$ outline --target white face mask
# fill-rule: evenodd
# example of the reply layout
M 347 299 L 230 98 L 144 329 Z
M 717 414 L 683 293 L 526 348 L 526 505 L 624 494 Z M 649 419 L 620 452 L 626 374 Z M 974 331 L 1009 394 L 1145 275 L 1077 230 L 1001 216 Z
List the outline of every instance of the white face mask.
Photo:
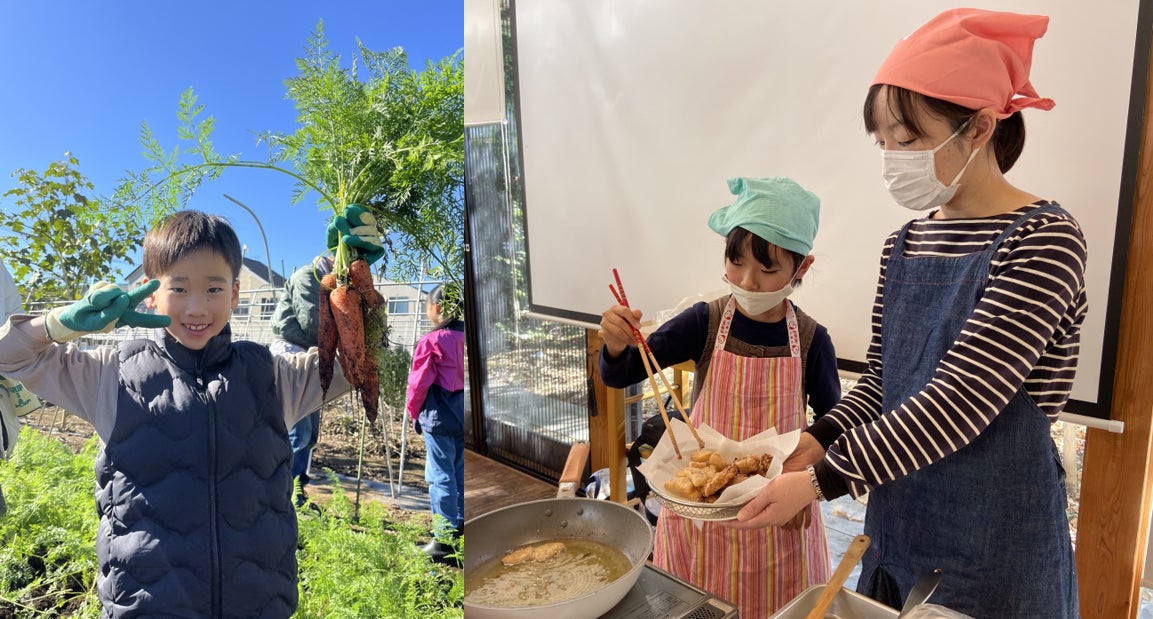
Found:
M 942 185 L 935 174 L 935 154 L 964 130 L 968 120 L 957 131 L 935 148 L 930 150 L 910 151 L 882 150 L 882 174 L 886 187 L 895 201 L 902 206 L 912 210 L 921 211 L 940 206 L 949 201 L 955 194 L 959 185 L 959 180 L 980 149 L 974 149 L 966 163 L 948 186 Z
M 757 316 L 764 313 L 777 306 L 795 290 L 791 282 L 778 291 L 762 292 L 747 291 L 728 280 L 727 276 L 722 275 L 722 279 L 727 284 L 740 307 L 750 316 Z

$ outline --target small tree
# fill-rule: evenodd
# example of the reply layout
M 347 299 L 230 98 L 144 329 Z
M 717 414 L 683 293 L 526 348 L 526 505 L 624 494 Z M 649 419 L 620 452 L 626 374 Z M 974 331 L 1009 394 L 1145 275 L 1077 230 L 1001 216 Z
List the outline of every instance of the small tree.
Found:
M 381 348 L 377 354 L 378 371 L 380 378 L 380 396 L 382 401 L 394 410 L 400 410 L 404 408 L 407 388 L 407 382 L 412 363 L 412 357 L 405 348 L 393 345 Z
M 143 239 L 144 229 L 136 211 L 128 209 L 107 209 L 98 198 L 88 197 L 94 190 L 92 183 L 78 171 L 79 160 L 68 152 L 64 159 L 51 163 L 43 173 L 19 168 L 12 175 L 18 179 L 19 186 L 4 193 L 4 197 L 14 199 L 14 207 L 0 210 L 0 228 L 9 232 L 0 237 L 0 256 L 17 281 L 24 284 L 23 297 L 38 301 L 78 299 L 92 282 L 103 279 L 119 279 L 121 272 L 114 262 L 128 260 Z
M 299 75 L 286 80 L 287 96 L 296 106 L 298 127 L 292 132 L 265 131 L 259 138 L 271 148 L 267 161 L 245 160 L 238 155 L 221 156 L 210 141 L 215 119 L 201 116 L 203 110 L 191 88 L 182 95 L 178 111 L 180 143 L 170 149 L 163 148 L 146 123 L 141 127 L 141 142 L 151 167 L 127 175 L 116 192 L 118 204 L 146 204 L 154 214 L 171 212 L 187 201 L 202 183 L 218 177 L 226 168 L 239 167 L 275 170 L 297 179 L 294 202 L 315 191 L 322 206 L 340 214 L 351 203 L 370 208 L 393 246 L 387 256 L 392 276 L 399 279 L 416 277 L 421 263 L 433 263 L 428 272 L 436 278 L 460 280 L 463 272 L 463 65 L 459 53 L 416 72 L 408 68 L 406 53 L 399 47 L 378 53 L 358 44 L 358 54 L 349 70 L 340 66 L 340 57 L 329 50 L 321 22 L 310 37 L 305 56 L 297 60 Z

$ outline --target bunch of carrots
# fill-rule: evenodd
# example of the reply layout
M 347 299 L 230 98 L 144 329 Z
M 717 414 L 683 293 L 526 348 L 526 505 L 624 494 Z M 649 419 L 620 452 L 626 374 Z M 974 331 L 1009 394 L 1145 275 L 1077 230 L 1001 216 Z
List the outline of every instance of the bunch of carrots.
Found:
M 322 389 L 326 395 L 332 380 L 336 355 L 338 349 L 344 374 L 361 399 L 367 419 L 372 423 L 377 419 L 380 388 L 376 352 L 383 343 L 383 328 L 384 320 L 383 297 L 375 289 L 369 266 L 364 259 L 346 260 L 356 251 L 347 249 L 342 242 L 338 248 L 333 271 L 322 278 L 319 306 L 319 367 Z

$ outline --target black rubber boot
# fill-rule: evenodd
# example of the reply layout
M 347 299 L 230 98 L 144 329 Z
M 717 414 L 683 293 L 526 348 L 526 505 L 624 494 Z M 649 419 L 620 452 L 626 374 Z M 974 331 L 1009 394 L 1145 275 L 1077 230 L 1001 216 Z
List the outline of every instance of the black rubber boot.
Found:
M 438 540 L 434 539 L 421 547 L 421 550 L 431 558 L 435 562 L 459 568 L 462 567 L 459 556 L 455 556 L 456 551 L 452 545 L 441 542 Z

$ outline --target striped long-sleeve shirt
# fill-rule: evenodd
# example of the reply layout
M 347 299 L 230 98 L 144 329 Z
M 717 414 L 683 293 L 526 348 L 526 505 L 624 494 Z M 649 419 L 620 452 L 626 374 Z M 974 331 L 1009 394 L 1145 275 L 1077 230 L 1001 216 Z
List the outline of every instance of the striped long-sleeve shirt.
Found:
M 848 493 L 856 496 L 939 460 L 967 445 L 982 432 L 1022 386 L 1053 422 L 1070 397 L 1079 349 L 1079 333 L 1087 308 L 1084 284 L 1086 245 L 1079 224 L 1064 212 L 1051 212 L 1029 219 L 1003 242 L 991 261 L 986 290 L 954 343 L 939 364 L 930 382 L 891 412 L 882 410 L 882 362 L 881 339 L 886 268 L 898 233 L 890 234 L 883 247 L 879 280 L 872 315 L 872 334 L 864 373 L 839 404 L 807 430 L 829 451 L 814 468 L 824 495 L 829 499 Z M 906 256 L 959 256 L 983 251 L 1009 224 L 1038 205 L 1029 205 L 1007 214 L 977 219 L 919 219 L 911 225 L 906 238 Z

